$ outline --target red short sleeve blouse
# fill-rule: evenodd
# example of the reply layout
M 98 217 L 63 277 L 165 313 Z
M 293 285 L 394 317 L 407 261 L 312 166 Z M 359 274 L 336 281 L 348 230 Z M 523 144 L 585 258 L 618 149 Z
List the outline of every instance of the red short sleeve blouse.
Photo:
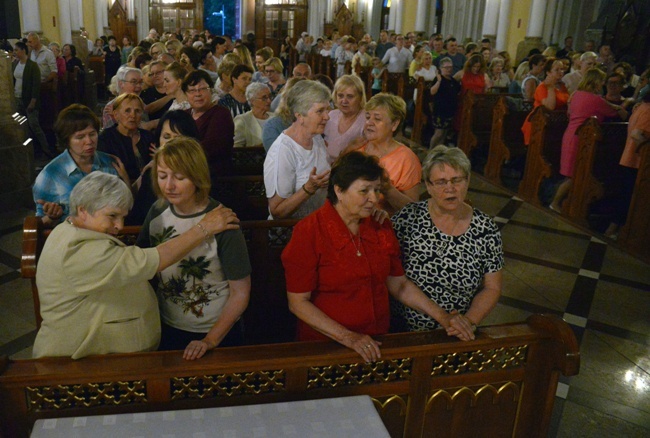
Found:
M 327 200 L 325 205 L 301 221 L 294 227 L 293 236 L 282 255 L 288 293 L 300 293 L 311 292 L 311 302 L 332 319 L 353 331 L 370 335 L 388 333 L 390 316 L 389 305 L 389 295 L 386 285 L 387 277 L 405 275 L 400 259 L 400 248 L 389 221 L 380 224 L 368 217 L 361 222 L 359 237 L 355 236 L 354 244 L 350 232 L 331 203 Z M 312 340 L 329 339 L 299 320 L 297 340 Z M 357 246 L 362 255 L 357 257 Z

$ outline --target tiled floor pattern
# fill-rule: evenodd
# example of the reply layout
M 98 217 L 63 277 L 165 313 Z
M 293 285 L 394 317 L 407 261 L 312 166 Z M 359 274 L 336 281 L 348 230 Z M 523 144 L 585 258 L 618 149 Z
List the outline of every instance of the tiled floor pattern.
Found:
M 475 176 L 472 180 L 470 198 L 474 206 L 493 216 L 501 228 L 506 259 L 502 297 L 497 307 L 483 324 L 490 324 L 523 320 L 532 313 L 550 313 L 562 316 L 573 327 L 581 345 L 581 368 L 578 376 L 562 379 L 558 389 L 550 436 L 565 437 L 648 437 L 650 431 L 650 267 L 607 243 L 602 239 L 568 223 L 552 212 L 532 206 Z M 31 211 L 22 210 L 0 215 L 0 354 L 20 358 L 29 358 L 35 334 L 30 283 L 19 276 L 22 220 Z

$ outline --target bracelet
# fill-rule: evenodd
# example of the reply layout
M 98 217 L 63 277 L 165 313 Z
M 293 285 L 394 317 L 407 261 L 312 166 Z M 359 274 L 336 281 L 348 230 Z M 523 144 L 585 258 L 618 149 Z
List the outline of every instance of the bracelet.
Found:
M 306 189 L 306 184 L 307 183 L 303 184 L 302 188 L 305 192 L 306 193 L 310 196 L 312 196 L 316 193 L 315 192 L 311 192 Z
M 203 232 L 205 236 L 205 240 L 211 239 L 209 238 L 211 237 L 210 235 L 201 223 L 197 223 L 196 226 Z

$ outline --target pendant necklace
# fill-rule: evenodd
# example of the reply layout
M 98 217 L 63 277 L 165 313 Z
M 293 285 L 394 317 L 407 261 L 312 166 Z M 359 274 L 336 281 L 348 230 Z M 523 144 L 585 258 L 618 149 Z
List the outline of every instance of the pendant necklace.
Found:
M 353 235 L 349 229 L 348 230 L 350 234 L 351 240 L 356 250 L 356 256 L 361 258 L 362 254 L 360 250 L 362 244 L 361 243 L 361 238 L 359 235 L 359 243 L 358 247 L 354 239 Z

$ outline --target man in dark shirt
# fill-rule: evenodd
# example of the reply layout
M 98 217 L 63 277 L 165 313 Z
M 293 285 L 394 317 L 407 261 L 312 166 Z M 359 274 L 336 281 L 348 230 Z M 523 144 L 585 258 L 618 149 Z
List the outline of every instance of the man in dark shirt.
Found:
M 389 39 L 387 31 L 383 30 L 380 33 L 380 41 L 377 45 L 375 52 L 375 56 L 382 60 L 387 50 L 393 47 L 394 45 Z

